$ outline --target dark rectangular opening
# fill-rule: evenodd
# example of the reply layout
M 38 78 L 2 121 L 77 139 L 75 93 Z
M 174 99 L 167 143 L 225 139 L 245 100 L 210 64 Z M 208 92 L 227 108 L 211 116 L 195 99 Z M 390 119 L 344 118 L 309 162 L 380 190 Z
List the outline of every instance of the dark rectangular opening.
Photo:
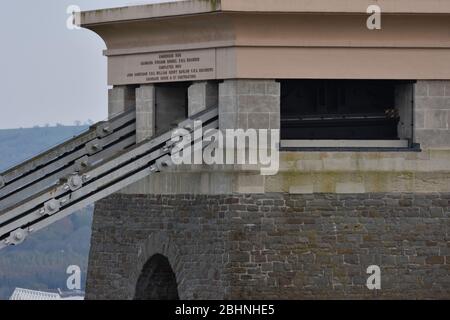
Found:
M 394 140 L 405 139 L 410 140 L 412 135 L 412 82 L 385 80 L 282 80 L 281 85 L 281 139 L 286 140 Z
M 156 103 L 156 133 L 160 134 L 169 130 L 177 126 L 177 124 L 188 117 L 188 89 L 191 83 L 189 82 L 179 82 L 177 83 L 163 83 L 155 85 Z

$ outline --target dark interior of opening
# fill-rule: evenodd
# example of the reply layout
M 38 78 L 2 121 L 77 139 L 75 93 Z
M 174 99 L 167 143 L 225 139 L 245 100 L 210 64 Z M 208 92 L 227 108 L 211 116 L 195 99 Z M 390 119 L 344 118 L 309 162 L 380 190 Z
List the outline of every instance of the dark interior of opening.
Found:
M 405 112 L 405 106 L 399 106 L 399 90 L 404 90 L 399 81 L 381 80 L 283 80 L 281 84 L 281 139 L 287 139 L 310 140 L 314 139 L 373 140 L 387 140 L 408 138 L 399 133 L 399 127 L 408 126 L 403 120 L 412 121 L 411 110 Z M 402 114 L 408 114 L 407 119 L 401 119 Z
M 163 133 L 177 126 L 177 124 L 188 117 L 188 89 L 191 83 L 189 82 L 180 82 L 178 83 L 163 83 L 155 86 L 156 102 L 156 130 L 157 134 Z
M 167 258 L 162 255 L 157 254 L 150 258 L 144 266 L 141 274 L 137 282 L 134 300 L 179 300 L 176 277 Z

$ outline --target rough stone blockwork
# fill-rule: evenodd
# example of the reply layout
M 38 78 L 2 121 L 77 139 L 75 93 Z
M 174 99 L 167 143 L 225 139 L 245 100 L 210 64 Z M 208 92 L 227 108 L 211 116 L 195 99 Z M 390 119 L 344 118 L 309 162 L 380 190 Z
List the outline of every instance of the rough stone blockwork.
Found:
M 325 194 L 304 195 L 268 194 L 262 195 L 200 196 L 161 196 L 115 195 L 97 203 L 94 221 L 90 264 L 88 274 L 87 299 L 133 299 L 136 283 L 146 262 L 156 254 L 166 256 L 171 265 L 178 281 L 178 292 L 181 299 L 290 299 L 345 298 L 358 299 L 381 298 L 450 298 L 450 194 L 369 194 L 347 195 Z M 374 264 L 381 267 L 381 290 L 371 291 L 366 288 L 367 267 Z
M 419 81 L 416 85 L 415 118 L 415 128 L 416 140 L 425 148 L 448 148 L 450 145 L 450 81 Z

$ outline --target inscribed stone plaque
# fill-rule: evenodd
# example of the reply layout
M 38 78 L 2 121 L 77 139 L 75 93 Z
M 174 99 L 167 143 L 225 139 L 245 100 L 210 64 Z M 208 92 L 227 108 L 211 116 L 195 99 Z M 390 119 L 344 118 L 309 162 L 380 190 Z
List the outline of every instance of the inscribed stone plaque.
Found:
M 187 81 L 209 80 L 216 78 L 216 54 L 214 49 L 202 50 L 178 51 L 158 53 L 111 56 L 108 59 L 108 84 L 113 85 L 172 82 Z

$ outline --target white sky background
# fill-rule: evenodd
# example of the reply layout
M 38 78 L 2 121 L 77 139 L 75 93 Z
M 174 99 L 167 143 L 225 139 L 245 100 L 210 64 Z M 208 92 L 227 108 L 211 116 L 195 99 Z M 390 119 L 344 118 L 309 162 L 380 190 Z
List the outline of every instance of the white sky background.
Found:
M 107 116 L 107 80 L 106 59 L 101 52 L 106 48 L 104 42 L 95 34 L 88 30 L 67 30 L 66 23 L 69 16 L 66 12 L 69 5 L 77 5 L 83 10 L 87 10 L 136 4 L 158 2 L 167 2 L 160 0 L 148 1 L 114 0 L 7 0 L 1 2 L 0 15 L 0 129 L 41 126 L 47 123 L 53 125 L 57 123 L 71 125 L 77 120 L 84 122 L 89 119 L 96 121 L 104 120 Z

